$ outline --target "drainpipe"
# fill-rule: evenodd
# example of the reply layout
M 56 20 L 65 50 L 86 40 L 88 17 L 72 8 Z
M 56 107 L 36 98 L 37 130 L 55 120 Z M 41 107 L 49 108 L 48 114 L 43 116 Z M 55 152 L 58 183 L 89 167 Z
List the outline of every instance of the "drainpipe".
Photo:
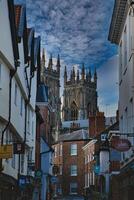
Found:
M 1 141 L 1 146 L 3 146 L 4 140 L 4 134 L 10 125 L 11 117 L 11 99 L 12 85 L 12 80 L 17 70 L 17 68 L 19 65 L 19 61 L 16 61 L 15 64 L 15 69 L 10 70 L 10 74 L 9 87 L 9 112 L 8 121 L 5 127 L 2 132 Z M 0 159 L 0 172 L 3 171 L 2 164 L 2 159 Z

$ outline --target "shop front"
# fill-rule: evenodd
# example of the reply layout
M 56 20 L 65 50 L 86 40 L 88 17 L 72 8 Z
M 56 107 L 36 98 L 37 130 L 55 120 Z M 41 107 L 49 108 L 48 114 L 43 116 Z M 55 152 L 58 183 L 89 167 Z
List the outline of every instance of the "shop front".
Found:
M 0 200 L 9 200 L 10 197 L 10 200 L 17 200 L 18 195 L 19 197 L 19 192 L 17 182 L 17 180 L 10 176 L 3 173 L 0 173 Z

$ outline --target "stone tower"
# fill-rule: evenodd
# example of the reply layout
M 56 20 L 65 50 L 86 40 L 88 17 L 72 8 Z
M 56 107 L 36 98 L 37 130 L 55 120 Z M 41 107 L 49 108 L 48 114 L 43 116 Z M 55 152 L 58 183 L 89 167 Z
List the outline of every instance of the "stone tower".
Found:
M 72 70 L 70 75 L 70 79 L 68 80 L 67 70 L 65 66 L 64 77 L 64 84 L 63 103 L 63 121 L 67 121 L 82 120 L 87 119 L 89 118 L 89 114 L 94 114 L 98 110 L 97 105 L 97 73 L 95 68 L 95 70 L 93 80 L 92 79 L 90 68 L 87 72 L 85 69 L 84 63 L 82 67 L 81 74 L 78 69 L 76 74 L 74 67 Z
M 48 86 L 49 98 L 49 103 L 51 106 L 53 114 L 52 125 L 52 134 L 54 138 L 54 140 L 57 140 L 59 133 L 61 123 L 61 119 L 60 115 L 61 109 L 60 90 L 60 66 L 61 68 L 60 61 L 60 56 L 58 55 L 56 66 L 53 65 L 53 59 L 51 54 L 48 62 L 48 66 L 46 68 L 46 63 L 44 49 L 42 53 L 41 66 L 41 79 L 43 83 L 45 83 L 46 86 Z

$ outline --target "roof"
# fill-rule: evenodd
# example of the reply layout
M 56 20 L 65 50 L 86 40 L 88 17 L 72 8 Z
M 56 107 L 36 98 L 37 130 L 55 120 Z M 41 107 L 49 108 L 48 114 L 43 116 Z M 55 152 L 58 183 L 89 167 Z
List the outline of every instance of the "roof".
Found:
M 65 134 L 61 134 L 59 137 L 58 141 L 65 141 L 80 140 L 85 140 L 89 139 L 89 135 L 87 130 L 81 129 L 82 130 L 78 130 L 70 133 Z
M 21 37 L 23 36 L 25 23 L 26 19 L 26 9 L 25 5 L 15 5 L 15 15 L 16 27 L 18 32 L 18 36 Z
M 101 132 L 101 134 L 106 133 L 108 133 L 110 131 L 118 131 L 119 129 L 119 122 L 118 121 L 112 125 L 104 130 L 105 131 Z
M 14 58 L 15 62 L 15 66 L 18 66 L 18 62 L 17 62 L 19 58 L 19 53 L 17 39 L 16 27 L 15 23 L 15 19 L 14 6 L 13 0 L 9 0 L 7 1 L 8 3 L 9 17 L 11 32 L 12 41 L 13 49 Z
M 21 10 L 21 5 L 15 5 L 15 16 L 16 14 L 15 19 L 15 23 L 18 30 L 20 20 Z
M 36 100 L 37 104 L 42 104 L 42 105 L 47 102 L 48 102 L 48 87 L 43 84 L 39 84 L 37 90 L 37 95 Z
M 109 31 L 108 41 L 109 39 L 112 43 L 119 44 L 120 39 L 123 28 L 127 14 L 129 6 L 127 2 L 127 0 L 115 0 L 115 1 L 112 17 L 111 23 Z

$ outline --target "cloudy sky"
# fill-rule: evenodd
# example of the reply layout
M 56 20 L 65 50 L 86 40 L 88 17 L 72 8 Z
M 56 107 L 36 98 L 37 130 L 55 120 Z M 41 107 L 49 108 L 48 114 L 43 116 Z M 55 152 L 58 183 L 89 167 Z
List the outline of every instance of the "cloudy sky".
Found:
M 118 101 L 118 85 L 117 62 L 117 47 L 111 44 L 107 40 L 110 23 L 114 1 L 115 0 L 48 0 L 26 0 L 28 21 L 29 26 L 35 27 L 36 33 L 41 35 L 42 41 L 42 47 L 44 47 L 48 56 L 51 52 L 55 58 L 59 52 L 62 62 L 62 73 L 65 64 L 66 64 L 69 72 L 73 65 L 80 67 L 83 62 L 88 70 L 90 66 L 93 72 L 96 66 L 98 73 L 98 85 L 99 105 L 101 110 L 105 111 L 106 115 L 113 115 L 117 107 Z M 14 2 L 25 3 L 25 0 L 16 0 Z

